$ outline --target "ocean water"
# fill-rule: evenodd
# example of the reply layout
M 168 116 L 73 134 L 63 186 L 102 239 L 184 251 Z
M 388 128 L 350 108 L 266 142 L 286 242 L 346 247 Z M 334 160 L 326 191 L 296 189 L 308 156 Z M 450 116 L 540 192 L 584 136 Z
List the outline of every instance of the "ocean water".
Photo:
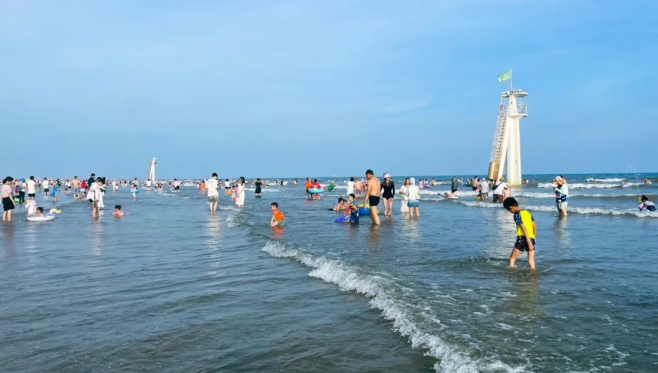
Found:
M 181 193 L 141 193 L 134 203 L 127 188 L 106 196 L 107 211 L 94 222 L 88 204 L 62 195 L 57 205 L 63 212 L 54 221 L 42 223 L 25 222 L 19 209 L 12 224 L 0 225 L 0 372 L 13 372 L 537 372 L 658 372 L 658 213 L 637 212 L 638 194 L 658 197 L 658 187 L 644 185 L 633 175 L 567 175 L 570 185 L 570 216 L 558 219 L 548 176 L 531 175 L 532 183 L 511 192 L 534 215 L 538 226 L 536 272 L 528 271 L 524 256 L 519 257 L 516 270 L 505 268 L 516 235 L 511 215 L 499 205 L 475 201 L 473 192 L 462 186 L 460 200 L 444 200 L 437 195 L 447 189 L 447 178 L 439 178 L 441 185 L 422 191 L 421 219 L 401 217 L 396 199 L 394 217 L 383 217 L 381 226 L 373 227 L 366 216 L 358 227 L 332 223 L 338 214 L 327 210 L 345 190 L 342 183 L 320 201 L 305 201 L 303 188 L 270 185 L 258 200 L 249 192 L 244 210 L 237 210 L 226 195 L 220 195 L 220 212 L 209 214 L 204 197 L 193 187 L 183 188 Z M 284 230 L 272 230 L 268 225 L 272 201 L 278 202 L 287 219 Z M 110 217 L 111 207 L 119 202 L 130 215 L 119 220 Z

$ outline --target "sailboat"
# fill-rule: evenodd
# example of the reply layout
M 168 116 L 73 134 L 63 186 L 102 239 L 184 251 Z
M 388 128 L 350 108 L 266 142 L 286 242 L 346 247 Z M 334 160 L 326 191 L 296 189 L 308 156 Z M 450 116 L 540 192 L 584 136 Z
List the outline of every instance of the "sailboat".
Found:
M 155 168 L 157 163 L 156 160 L 157 158 L 153 157 L 150 163 L 148 174 L 146 179 L 151 181 L 154 182 L 155 182 L 156 178 L 155 177 Z

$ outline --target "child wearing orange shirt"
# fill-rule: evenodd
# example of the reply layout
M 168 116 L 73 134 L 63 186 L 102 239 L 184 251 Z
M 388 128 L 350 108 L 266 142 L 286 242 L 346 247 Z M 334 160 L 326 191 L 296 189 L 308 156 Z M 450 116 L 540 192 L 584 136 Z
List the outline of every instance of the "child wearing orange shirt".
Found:
M 270 224 L 271 227 L 283 227 L 284 223 L 284 214 L 279 210 L 278 209 L 278 203 L 274 202 L 272 203 L 271 204 L 271 209 L 273 213 L 273 215 Z

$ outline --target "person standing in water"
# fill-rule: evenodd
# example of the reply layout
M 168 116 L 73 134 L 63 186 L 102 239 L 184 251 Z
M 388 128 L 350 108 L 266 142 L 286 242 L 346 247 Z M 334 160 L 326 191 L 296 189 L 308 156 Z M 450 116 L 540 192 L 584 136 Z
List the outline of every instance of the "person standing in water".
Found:
M 101 198 L 100 183 L 101 183 L 99 179 L 97 183 L 95 180 L 88 185 L 87 199 L 92 203 L 92 218 L 97 218 L 99 215 L 99 202 Z
M 236 206 L 241 207 L 245 206 L 244 205 L 245 197 L 245 192 L 246 182 L 244 177 L 240 177 L 238 182 L 236 196 Z
M 351 194 L 355 194 L 355 181 L 354 177 L 351 177 L 347 183 L 347 194 L 348 196 Z
M 556 204 L 558 211 L 560 217 L 567 217 L 568 197 L 568 188 L 566 180 L 562 175 L 558 175 L 554 181 L 553 187 L 555 192 L 556 198 Z
M 456 177 L 453 176 L 452 180 L 451 181 L 451 193 L 454 194 L 456 193 L 458 189 L 459 183 Z
M 510 197 L 503 201 L 503 207 L 509 212 L 513 214 L 514 220 L 517 230 L 516 229 L 517 238 L 513 249 L 509 259 L 509 267 L 514 268 L 516 259 L 522 252 L 526 251 L 528 254 L 528 263 L 531 269 L 535 270 L 535 243 L 537 226 L 531 214 L 526 210 L 522 210 L 519 206 L 517 201 L 514 198 Z
M 73 191 L 74 198 L 76 198 L 79 196 L 80 192 L 80 182 L 77 176 L 75 176 L 71 182 L 71 186 Z
M 15 209 L 16 205 L 13 194 L 11 185 L 13 181 L 13 178 L 8 176 L 3 181 L 2 190 L 2 194 L 3 216 L 2 221 L 12 222 L 12 211 Z
M 416 216 L 416 217 L 420 217 L 419 208 L 419 203 L 420 197 L 419 188 L 415 184 L 415 179 L 410 177 L 410 182 L 407 188 L 407 195 L 408 199 L 407 203 L 409 215 L 410 219 L 414 217 L 414 211 Z
M 255 197 L 260 199 L 262 190 L 261 191 L 262 185 L 262 183 L 260 178 L 257 178 L 257 179 L 254 184 L 255 188 Z
M 34 200 L 36 195 L 36 188 L 37 182 L 36 184 L 34 176 L 30 176 L 29 179 L 26 184 L 27 186 L 27 190 L 28 200 Z
M 374 177 L 374 172 L 370 169 L 366 171 L 367 187 L 364 199 L 364 205 L 369 203 L 370 207 L 370 215 L 373 225 L 380 225 L 380 221 L 378 215 L 378 211 L 377 207 L 380 201 L 381 189 L 381 184 L 378 178 Z
M 402 197 L 400 212 L 404 214 L 408 213 L 409 212 L 409 208 L 407 204 L 408 200 L 410 182 L 410 178 L 406 178 L 403 185 L 400 189 L 399 192 Z
M 215 212 L 217 209 L 218 200 L 219 196 L 219 184 L 218 177 L 217 173 L 213 173 L 210 179 L 206 180 L 205 183 L 207 191 L 207 195 L 209 204 L 209 208 L 211 212 Z
M 384 205 L 384 216 L 391 215 L 392 217 L 392 210 L 395 193 L 395 187 L 394 183 L 391 179 L 390 174 L 386 173 L 384 175 L 384 181 L 381 185 L 382 189 L 382 194 Z
M 501 203 L 504 201 L 503 197 L 504 193 L 507 188 L 507 184 L 504 182 L 504 178 L 500 176 L 499 182 L 493 186 L 493 201 L 496 203 Z
M 489 202 L 488 201 L 489 187 L 489 183 L 487 179 L 485 178 L 479 179 L 480 195 L 481 200 Z
M 48 178 L 47 177 L 43 180 L 42 184 L 42 188 L 46 198 L 49 196 L 50 186 Z
M 310 177 L 307 177 L 305 184 L 306 194 L 306 199 L 312 198 L 312 196 L 310 193 L 310 191 L 312 183 Z

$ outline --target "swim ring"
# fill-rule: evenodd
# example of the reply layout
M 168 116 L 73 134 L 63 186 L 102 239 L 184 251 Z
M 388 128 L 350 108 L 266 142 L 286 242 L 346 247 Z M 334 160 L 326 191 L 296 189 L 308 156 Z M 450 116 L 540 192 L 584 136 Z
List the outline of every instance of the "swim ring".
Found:
M 35 222 L 44 221 L 49 221 L 54 219 L 56 215 L 52 214 L 48 214 L 50 215 L 40 216 L 28 216 L 27 219 L 29 221 L 37 221 Z
M 344 215 L 339 217 L 334 220 L 335 223 L 348 223 L 350 220 L 350 216 L 348 215 Z
M 328 192 L 330 192 L 334 189 L 336 185 L 334 184 L 330 184 L 327 189 Z
M 370 207 L 369 205 L 359 204 L 359 215 L 362 216 L 366 215 L 370 215 Z
M 313 189 L 309 189 L 308 192 L 310 194 L 321 194 L 325 191 L 322 189 L 321 189 L 311 188 Z

